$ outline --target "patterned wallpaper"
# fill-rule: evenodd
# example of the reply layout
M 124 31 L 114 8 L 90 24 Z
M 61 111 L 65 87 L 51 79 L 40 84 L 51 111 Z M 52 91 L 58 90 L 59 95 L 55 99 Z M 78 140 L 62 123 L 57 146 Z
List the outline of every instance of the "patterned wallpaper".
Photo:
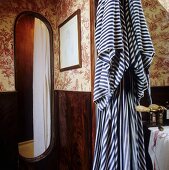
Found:
M 58 68 L 59 66 L 59 62 L 58 57 L 55 60 L 55 76 L 55 84 L 56 89 L 68 90 L 79 91 L 89 91 L 91 90 L 90 65 L 90 25 L 89 0 L 60 0 L 58 4 L 59 4 L 59 8 L 57 10 L 57 26 L 59 25 L 78 9 L 82 10 L 81 11 L 81 41 L 82 61 L 82 68 L 70 70 L 70 71 L 59 72 Z M 55 44 L 57 47 L 56 56 L 58 56 L 59 51 L 59 43 Z M 57 40 L 58 38 L 58 31 L 57 33 Z
M 24 11 L 29 10 L 37 12 L 41 14 L 47 18 L 51 24 L 54 32 L 54 55 L 55 59 L 54 63 L 55 73 L 55 89 L 65 90 L 84 91 L 91 91 L 90 62 L 90 29 L 89 6 L 89 0 L 35 0 L 30 1 L 28 0 L 9 0 L 7 1 L 0 1 L 0 91 L 11 91 L 15 90 L 14 73 L 14 49 L 13 36 L 14 22 L 16 17 L 19 13 Z M 143 7 L 155 49 L 156 53 L 150 70 L 151 76 L 151 86 L 169 86 L 169 19 L 169 0 L 142 0 Z M 72 71 L 59 72 L 59 57 L 58 34 L 58 30 L 57 26 L 61 23 L 77 9 L 81 9 L 81 22 L 82 38 L 81 36 L 82 44 L 81 48 L 82 52 L 82 68 L 71 70 Z
M 55 10 L 52 5 L 52 1 L 51 0 L 45 3 L 45 1 L 41 0 L 36 1 L 20 0 L 21 1 L 13 0 L 9 0 L 7 1 L 0 1 L 0 52 L 0 91 L 11 91 L 15 90 L 14 73 L 14 24 L 16 16 L 20 13 L 24 11 L 29 10 L 34 11 L 40 13 L 46 17 L 49 21 L 54 29 L 55 28 L 56 28 L 55 14 Z
M 151 85 L 154 86 L 169 86 L 169 0 L 142 0 L 143 10 L 144 8 L 145 15 L 152 39 L 154 45 L 155 51 L 155 55 L 150 69 Z
M 39 13 L 46 17 L 51 24 L 53 29 L 54 35 L 54 54 L 55 62 L 54 60 L 55 78 L 55 89 L 67 90 L 84 91 L 90 91 L 90 83 L 91 85 L 90 78 L 90 39 L 89 34 L 90 36 L 89 21 L 90 23 L 89 14 L 89 0 L 47 0 L 49 1 L 43 0 L 31 0 L 33 1 L 25 0 L 10 0 L 6 1 L 0 1 L 0 91 L 15 91 L 14 72 L 14 36 L 13 32 L 15 19 L 18 14 L 24 11 L 34 11 Z M 79 8 L 81 11 L 81 16 L 82 33 L 83 31 L 82 38 L 82 68 L 69 71 L 61 73 L 59 72 L 58 57 L 59 52 L 58 49 L 58 30 L 57 26 L 67 18 L 71 14 Z

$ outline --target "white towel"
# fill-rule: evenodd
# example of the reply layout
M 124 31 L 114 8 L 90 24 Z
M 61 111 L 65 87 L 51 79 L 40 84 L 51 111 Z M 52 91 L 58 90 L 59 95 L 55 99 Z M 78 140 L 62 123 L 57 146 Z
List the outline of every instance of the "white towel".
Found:
M 149 152 L 152 162 L 153 166 L 153 170 L 169 170 L 169 155 L 169 127 L 164 127 L 164 131 L 159 131 L 157 127 L 153 128 L 148 128 L 151 130 L 149 146 Z

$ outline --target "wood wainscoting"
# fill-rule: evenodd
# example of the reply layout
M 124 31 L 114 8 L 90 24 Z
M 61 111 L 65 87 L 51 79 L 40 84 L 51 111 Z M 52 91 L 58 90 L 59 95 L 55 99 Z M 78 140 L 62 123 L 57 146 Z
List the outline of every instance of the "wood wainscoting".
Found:
M 54 131 L 51 133 L 55 133 L 54 144 L 51 152 L 45 157 L 39 161 L 29 162 L 20 159 L 19 161 L 20 169 L 23 170 L 31 169 L 32 170 L 48 170 L 46 169 L 55 170 L 55 169 L 62 170 L 90 170 L 92 163 L 92 125 L 91 92 L 81 92 L 69 91 L 55 90 L 54 99 L 54 110 L 55 114 L 54 125 Z M 17 169 L 18 163 L 18 152 L 17 135 L 18 131 L 17 126 L 17 121 L 18 116 L 17 111 L 17 92 L 1 92 L 0 95 L 0 161 L 0 169 L 4 170 L 6 169 L 13 170 Z M 154 103 L 161 105 L 165 105 L 165 101 L 169 101 L 169 87 L 152 87 L 152 98 Z M 146 157 L 148 153 L 147 150 L 149 139 L 147 132 L 147 126 L 145 130 L 145 137 Z M 148 119 L 147 115 L 143 115 L 143 121 Z M 150 160 L 146 161 L 150 163 Z
M 91 92 L 60 91 L 56 90 L 54 96 L 54 109 L 55 115 L 54 126 L 54 130 L 53 132 L 55 137 L 53 147 L 51 152 L 42 159 L 38 161 L 29 162 L 23 159 L 19 159 L 19 169 L 24 170 L 30 169 L 31 170 L 56 170 L 54 169 L 63 170 L 90 170 L 92 163 L 92 126 L 91 103 Z M 18 169 L 18 141 L 17 136 L 18 132 L 17 125 L 17 120 L 18 116 L 17 109 L 17 92 L 8 92 L 6 93 L 0 93 L 0 158 L 0 169 L 5 170 L 7 169 L 12 170 Z M 4 167 L 5 169 L 1 168 Z
M 160 105 L 165 106 L 165 105 L 168 100 L 169 103 L 169 86 L 161 86 L 157 87 L 151 87 L 151 92 L 152 102 L 153 104 L 157 104 Z M 149 114 L 145 113 L 143 113 L 142 116 L 143 121 L 148 121 L 149 119 Z M 145 97 L 141 100 L 141 104 L 145 106 L 148 106 L 146 98 L 146 94 Z
M 18 168 L 18 154 L 17 135 L 17 93 L 15 92 L 0 92 L 0 169 L 3 170 L 17 170 Z
M 92 158 L 92 126 L 91 103 L 91 92 L 83 92 L 61 91 L 57 91 L 56 90 L 55 95 L 58 100 L 59 104 L 58 105 L 58 120 L 59 122 L 57 126 L 59 137 L 59 148 L 59 155 L 58 159 L 59 163 L 59 170 L 91 170 Z
M 69 91 L 55 90 L 54 97 L 54 110 L 55 114 L 54 127 L 55 128 L 54 133 L 55 138 L 54 139 L 54 143 L 52 151 L 43 159 L 39 161 L 35 162 L 27 162 L 24 160 L 20 160 L 20 170 L 28 170 L 26 169 L 34 170 L 91 170 L 92 158 L 92 128 L 91 121 L 92 123 L 91 108 L 91 92 L 81 92 Z

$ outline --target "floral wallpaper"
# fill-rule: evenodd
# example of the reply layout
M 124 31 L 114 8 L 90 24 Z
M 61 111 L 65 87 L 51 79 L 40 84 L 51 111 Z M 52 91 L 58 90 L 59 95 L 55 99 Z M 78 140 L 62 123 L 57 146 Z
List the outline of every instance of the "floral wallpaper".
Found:
M 55 85 L 55 89 L 65 90 L 84 91 L 91 91 L 90 73 L 90 31 L 89 24 L 90 26 L 89 11 L 89 0 L 47 0 L 49 1 L 43 0 L 31 0 L 33 1 L 25 0 L 10 0 L 6 1 L 0 1 L 0 62 L 0 91 L 15 91 L 14 70 L 14 24 L 16 16 L 20 13 L 24 11 L 32 11 L 37 12 L 41 14 L 48 19 L 52 27 L 54 34 L 54 69 L 55 73 L 54 77 Z M 81 9 L 81 29 L 83 33 L 82 36 L 82 68 L 64 72 L 60 73 L 59 68 L 59 57 L 58 34 L 58 25 L 62 22 L 77 9 Z
M 0 53 L 0 91 L 14 91 L 15 89 L 14 74 L 14 24 L 16 16 L 20 13 L 24 11 L 33 11 L 37 12 L 41 14 L 47 18 L 51 24 L 53 28 L 56 28 L 56 24 L 55 17 L 56 19 L 55 12 L 55 8 L 53 8 L 51 0 L 45 3 L 45 1 L 43 0 L 34 1 L 22 0 L 19 1 L 15 0 L 10 0 L 6 1 L 0 1 Z
M 55 68 L 55 81 L 56 89 L 70 90 L 79 91 L 89 91 L 91 90 L 90 65 L 90 25 L 89 0 L 61 0 L 58 2 L 57 17 L 57 26 L 59 25 L 78 9 L 82 10 L 81 11 L 81 42 L 82 62 L 82 68 L 70 70 L 62 72 L 59 72 L 58 68 L 59 66 L 59 58 L 56 58 Z M 56 44 L 57 48 L 57 57 L 59 54 L 59 45 L 58 43 Z M 57 39 L 58 37 L 58 31 L 57 33 Z
M 169 0 L 142 0 L 143 9 L 144 11 L 147 22 L 152 39 L 154 45 L 155 51 L 155 55 L 150 69 L 151 85 L 152 86 L 169 86 Z
M 20 13 L 28 10 L 37 12 L 41 14 L 46 17 L 51 24 L 53 29 L 54 35 L 54 69 L 55 73 L 54 77 L 55 85 L 55 89 L 63 90 L 86 91 L 91 91 L 90 63 L 90 31 L 89 0 L 31 0 L 33 1 L 25 0 L 9 0 L 7 1 L 0 1 L 0 69 L 0 91 L 15 91 L 14 70 L 14 34 L 13 34 L 15 18 Z M 156 52 L 152 65 L 150 69 L 151 77 L 151 86 L 169 86 L 169 18 L 169 0 L 142 0 L 143 7 L 148 25 Z M 59 72 L 59 54 L 58 31 L 58 25 L 60 24 L 68 17 L 78 9 L 82 10 L 81 11 L 81 27 L 82 35 L 81 39 L 82 63 L 82 68 L 74 69 L 69 71 Z

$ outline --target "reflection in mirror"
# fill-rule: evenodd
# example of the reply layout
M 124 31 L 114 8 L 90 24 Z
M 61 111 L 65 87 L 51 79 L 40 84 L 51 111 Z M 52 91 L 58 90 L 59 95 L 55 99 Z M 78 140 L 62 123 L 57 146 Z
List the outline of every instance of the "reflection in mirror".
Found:
M 50 37 L 48 29 L 44 22 L 30 14 L 22 14 L 17 20 L 15 26 L 15 49 L 16 83 L 16 87 L 18 94 L 19 134 L 19 142 L 18 144 L 19 148 L 19 152 L 22 157 L 30 158 L 37 157 L 44 153 L 50 145 L 51 135 L 51 96 L 52 89 L 51 82 L 51 66 L 50 41 Z

